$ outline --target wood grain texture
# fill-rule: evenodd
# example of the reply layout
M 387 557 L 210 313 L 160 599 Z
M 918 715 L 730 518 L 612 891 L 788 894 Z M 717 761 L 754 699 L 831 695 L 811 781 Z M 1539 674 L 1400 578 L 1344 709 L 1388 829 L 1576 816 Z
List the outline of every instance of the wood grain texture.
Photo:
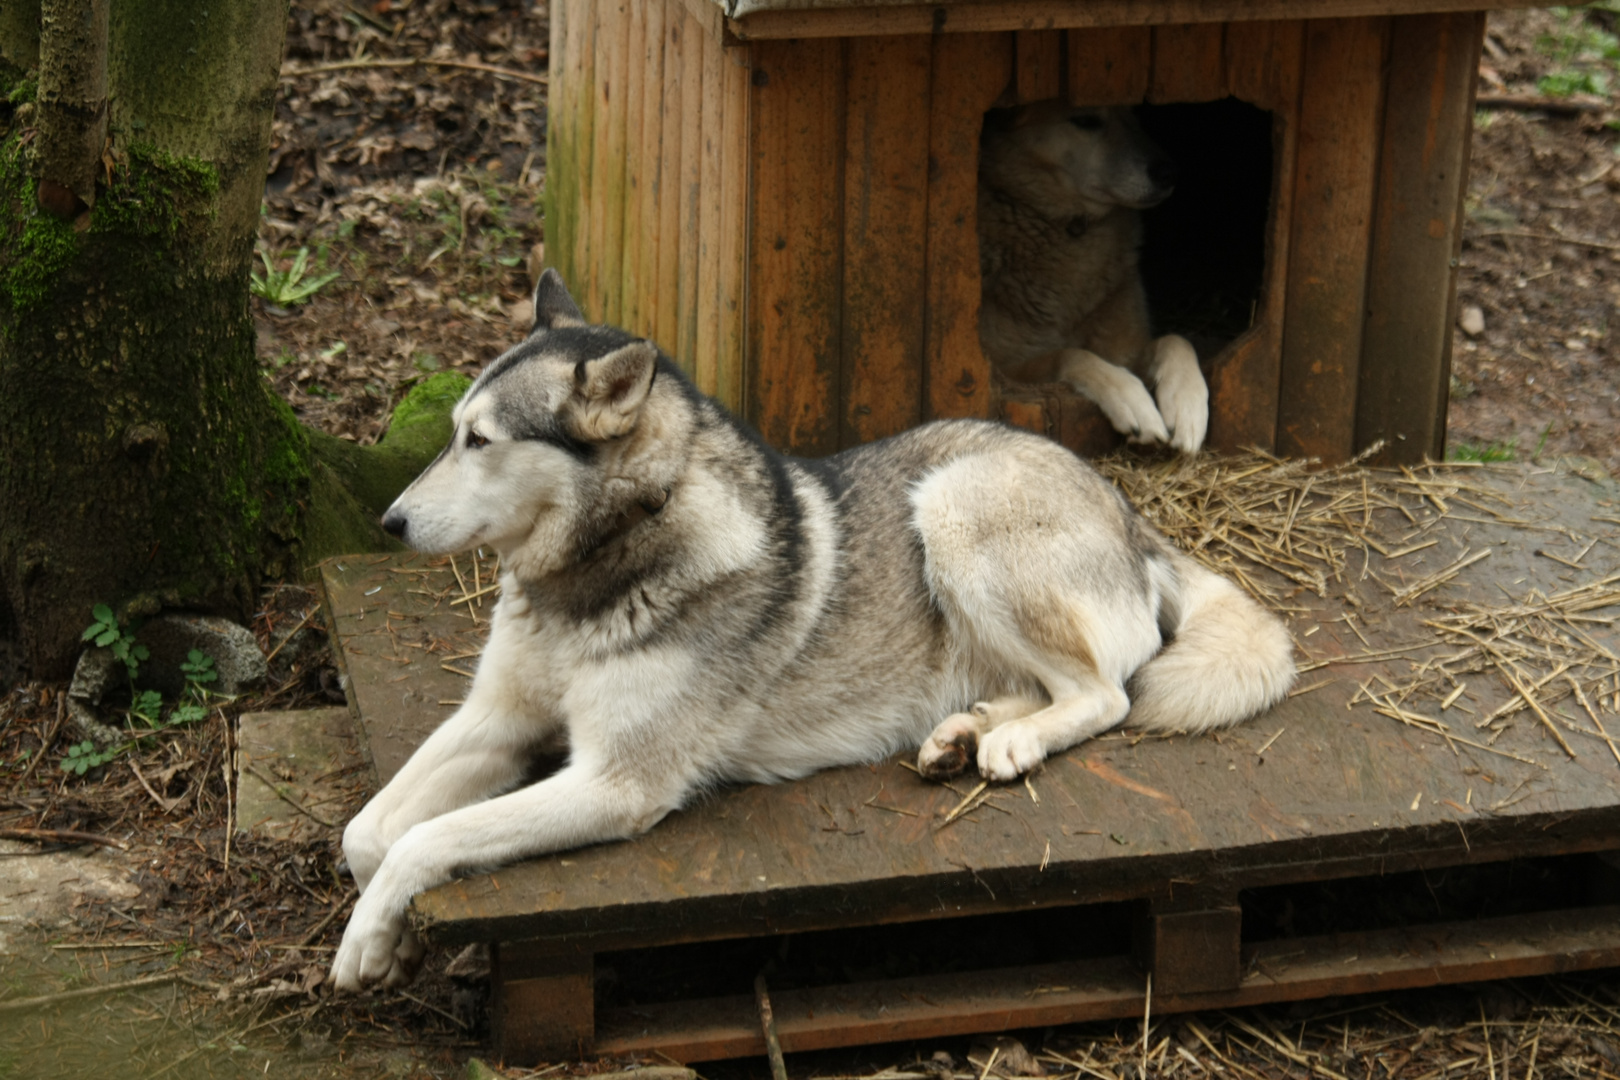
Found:
M 513 1062 L 585 1057 L 592 1053 L 595 1036 L 594 959 L 591 955 L 573 955 L 542 952 L 528 942 L 495 943 L 491 950 L 491 1035 L 502 1060 Z
M 589 218 L 588 208 L 590 171 L 593 163 L 592 121 L 594 113 L 592 91 L 595 13 L 593 0 L 565 0 L 557 5 L 550 26 L 551 82 L 548 101 L 554 113 L 547 125 L 548 175 L 544 200 L 546 220 L 546 262 L 559 271 L 571 288 L 578 290 L 583 281 Z
M 1244 981 L 1234 989 L 1202 992 L 1164 991 L 1155 973 L 1151 1010 L 1167 1014 L 1602 968 L 1620 964 L 1620 907 L 1597 907 L 1388 930 L 1291 938 L 1246 947 Z M 1140 1019 L 1147 1004 L 1142 970 L 1127 956 L 868 982 L 772 994 L 782 1048 L 790 1052 L 1107 1020 Z M 604 1055 L 660 1054 L 681 1062 L 763 1055 L 764 1043 L 752 996 L 741 996 L 643 1006 L 606 1013 L 601 1018 L 596 1049 Z
M 835 40 L 764 42 L 756 50 L 750 113 L 752 182 L 747 331 L 749 416 L 769 443 L 794 453 L 821 455 L 837 450 L 839 406 L 843 165 L 845 149 L 843 45 Z
M 1216 22 L 1157 26 L 1152 29 L 1152 68 L 1146 99 L 1151 103 L 1193 103 L 1217 100 L 1227 95 L 1224 65 L 1224 27 Z
M 627 63 L 630 0 L 597 0 L 596 68 L 594 78 L 593 158 L 590 207 L 590 243 L 583 296 L 583 310 L 590 319 L 617 324 L 620 314 L 623 230 L 626 130 L 625 72 Z
M 702 130 L 704 56 L 708 36 L 699 20 L 682 4 L 684 25 L 680 124 L 681 135 L 676 286 L 677 290 L 674 356 L 686 374 L 695 377 L 697 361 L 698 302 L 702 192 Z
M 706 34 L 703 38 L 702 65 L 702 118 L 700 136 L 699 222 L 695 239 L 698 250 L 694 371 L 699 389 L 712 396 L 718 392 L 719 345 L 719 291 L 722 195 L 721 159 L 724 121 L 724 51 L 721 41 Z
M 1008 424 L 1049 438 L 1053 433 L 1053 420 L 1056 410 L 1044 395 L 1029 391 L 1017 391 L 1003 395 L 1000 404 L 1000 418 Z
M 654 0 L 662 5 L 664 17 L 664 52 L 658 153 L 660 160 L 657 219 L 658 245 L 653 339 L 671 356 L 678 356 L 678 317 L 681 294 L 679 284 L 682 242 L 680 211 L 684 189 L 682 153 L 687 23 L 683 0 Z
M 745 408 L 746 359 L 744 322 L 747 272 L 748 198 L 749 177 L 748 122 L 751 95 L 752 49 L 748 46 L 729 46 L 724 50 L 724 112 L 721 154 L 721 202 L 719 280 L 719 354 L 716 395 L 730 410 L 740 415 Z
M 1059 97 L 1063 91 L 1062 72 L 1064 44 L 1062 31 L 1031 29 L 1017 31 L 1015 35 L 1016 67 L 1015 91 L 1017 103 L 1027 103 Z
M 1279 398 L 1277 446 L 1280 453 L 1341 461 L 1353 454 L 1359 362 L 1363 332 L 1367 258 L 1382 107 L 1388 19 L 1367 20 L 1315 20 L 1307 22 Z
M 638 299 L 639 320 L 636 332 L 656 340 L 660 294 L 661 193 L 664 180 L 663 171 L 664 59 L 666 50 L 665 11 L 668 0 L 650 0 L 646 5 L 643 58 L 647 68 L 643 80 L 643 101 L 640 145 L 641 167 L 639 226 L 641 236 Z
M 1282 112 L 1291 117 L 1298 105 L 1303 49 L 1304 21 L 1295 19 L 1231 23 L 1225 27 L 1224 49 L 1227 90 L 1233 96 L 1267 111 Z
M 1264 275 L 1253 326 L 1207 364 L 1211 411 L 1207 445 L 1217 450 L 1233 450 L 1251 446 L 1270 451 L 1275 448 L 1283 332 L 1286 304 L 1297 147 L 1299 97 L 1303 56 L 1303 22 L 1296 21 L 1233 24 L 1227 27 L 1225 47 L 1228 85 L 1233 96 L 1272 112 L 1272 187 L 1266 227 Z
M 1065 386 L 1057 388 L 1054 393 L 1057 415 L 1055 438 L 1064 446 L 1081 457 L 1096 457 L 1116 449 L 1122 444 L 1122 439 L 1096 404 Z
M 979 36 L 939 35 L 933 38 L 928 163 L 924 398 L 928 418 L 991 416 L 991 370 L 979 342 L 978 321 L 981 293 L 976 210 L 979 143 L 984 112 L 1000 97 L 1012 78 L 1014 45 L 1011 33 Z
M 944 4 L 936 2 L 759 12 L 727 20 L 728 30 L 740 40 L 755 40 L 927 33 L 964 33 L 1049 29 L 1210 23 L 1299 18 L 1302 14 L 1297 0 L 987 0 L 967 0 Z M 1313 0 L 1309 12 L 1311 19 L 1373 17 L 1430 12 L 1476 11 L 1479 0 Z M 1531 0 L 1511 0 L 1494 6 L 1505 8 L 1538 6 Z
M 627 61 L 624 71 L 625 114 L 622 255 L 618 291 L 620 295 L 618 324 L 634 333 L 642 333 L 640 284 L 646 236 L 642 226 L 642 189 L 645 184 L 646 161 L 642 152 L 643 114 L 645 107 L 645 86 L 648 76 L 646 3 L 628 4 Z
M 921 421 L 925 333 L 929 131 L 932 38 L 917 35 L 854 39 L 847 44 L 846 133 L 844 183 L 840 446 L 849 446 L 897 433 Z
M 1366 318 L 1360 365 L 1355 446 L 1358 451 L 1382 439 L 1387 444 L 1377 460 L 1390 464 L 1443 458 L 1457 261 L 1463 215 L 1477 67 L 1485 23 L 1484 13 L 1406 16 L 1392 21 L 1390 66 L 1370 254 Z
M 1074 105 L 1135 105 L 1145 100 L 1152 70 L 1153 32 L 1149 26 L 1135 26 L 1092 29 L 1073 29 L 1066 32 L 1068 56 L 1067 77 L 1067 99 Z

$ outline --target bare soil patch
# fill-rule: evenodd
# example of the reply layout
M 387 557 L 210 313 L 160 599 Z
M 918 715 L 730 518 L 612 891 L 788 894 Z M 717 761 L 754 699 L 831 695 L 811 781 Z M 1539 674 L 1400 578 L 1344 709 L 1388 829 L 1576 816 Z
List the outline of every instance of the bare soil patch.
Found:
M 1575 454 L 1598 459 L 1612 472 L 1620 465 L 1620 370 L 1611 323 L 1620 288 L 1620 161 L 1611 95 L 1617 56 L 1613 12 L 1594 8 L 1511 11 L 1492 14 L 1481 69 L 1481 93 L 1554 97 L 1571 88 L 1583 91 L 1575 101 L 1592 107 L 1580 112 L 1481 110 L 1476 115 L 1457 308 L 1479 307 L 1484 332 L 1455 334 L 1449 441 L 1452 453 L 1526 457 L 1539 454 Z

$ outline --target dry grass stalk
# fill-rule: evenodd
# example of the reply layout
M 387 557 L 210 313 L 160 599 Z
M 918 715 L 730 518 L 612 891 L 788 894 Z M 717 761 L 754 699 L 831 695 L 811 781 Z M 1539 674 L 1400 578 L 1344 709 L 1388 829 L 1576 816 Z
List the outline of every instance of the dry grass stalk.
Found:
M 1556 533 L 1574 540 L 1579 555 L 1555 560 L 1581 572 L 1599 537 L 1577 535 L 1557 522 L 1531 521 L 1476 463 L 1433 464 L 1396 470 L 1369 469 L 1356 462 L 1330 468 L 1250 452 L 1233 456 L 1203 456 L 1147 465 L 1129 458 L 1104 458 L 1097 466 L 1175 543 L 1276 611 L 1304 613 L 1288 601 L 1302 589 L 1324 598 L 1342 589 L 1348 604 L 1364 607 L 1352 586 L 1369 578 L 1384 586 L 1394 607 L 1413 606 L 1491 554 L 1492 546 L 1466 551 L 1435 572 L 1408 582 L 1385 582 L 1371 556 L 1390 562 L 1438 546 L 1442 519 Z M 1611 573 L 1547 594 L 1535 589 L 1495 605 L 1448 597 L 1441 613 L 1431 601 L 1419 625 L 1433 635 L 1404 646 L 1364 636 L 1348 610 L 1341 618 L 1366 647 L 1364 653 L 1306 661 L 1301 673 L 1328 666 L 1410 660 L 1411 678 L 1373 694 L 1357 694 L 1400 722 L 1431 730 L 1452 743 L 1505 753 L 1458 737 L 1440 722 L 1410 708 L 1421 699 L 1475 715 L 1463 695 L 1478 703 L 1478 691 L 1467 692 L 1462 675 L 1494 673 L 1508 699 L 1499 706 L 1488 699 L 1474 722 L 1496 740 L 1519 712 L 1529 711 L 1569 756 L 1576 756 L 1562 729 L 1576 730 L 1602 740 L 1620 762 L 1620 747 L 1611 742 L 1597 715 L 1601 707 L 1620 712 L 1620 657 L 1589 633 L 1594 626 L 1614 626 L 1614 616 L 1599 613 L 1620 605 L 1620 573 Z M 1565 699 L 1583 703 L 1594 723 L 1590 731 L 1556 710 Z

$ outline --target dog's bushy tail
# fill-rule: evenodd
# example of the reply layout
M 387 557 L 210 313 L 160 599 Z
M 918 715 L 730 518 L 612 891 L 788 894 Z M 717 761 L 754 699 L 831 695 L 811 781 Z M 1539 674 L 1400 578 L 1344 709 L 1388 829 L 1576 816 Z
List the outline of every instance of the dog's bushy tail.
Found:
M 1296 678 L 1292 639 L 1282 622 L 1227 580 L 1178 552 L 1173 556 L 1179 580 L 1177 594 L 1179 618 L 1173 637 L 1163 650 L 1134 674 L 1128 687 L 1133 706 L 1126 722 L 1131 727 L 1154 732 L 1200 732 L 1241 722 L 1281 700 Z

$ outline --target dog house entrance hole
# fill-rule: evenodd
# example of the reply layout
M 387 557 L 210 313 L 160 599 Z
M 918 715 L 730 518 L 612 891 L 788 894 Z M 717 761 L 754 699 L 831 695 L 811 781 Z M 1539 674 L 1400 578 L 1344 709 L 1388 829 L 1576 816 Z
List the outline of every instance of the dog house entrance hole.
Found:
M 1144 105 L 1135 110 L 1144 130 L 1173 160 L 1178 171 L 1174 195 L 1145 214 L 1141 267 L 1155 334 L 1178 333 L 1190 340 L 1204 363 L 1251 326 L 1258 314 L 1264 284 L 1266 236 L 1274 178 L 1272 114 L 1229 97 L 1212 103 Z

